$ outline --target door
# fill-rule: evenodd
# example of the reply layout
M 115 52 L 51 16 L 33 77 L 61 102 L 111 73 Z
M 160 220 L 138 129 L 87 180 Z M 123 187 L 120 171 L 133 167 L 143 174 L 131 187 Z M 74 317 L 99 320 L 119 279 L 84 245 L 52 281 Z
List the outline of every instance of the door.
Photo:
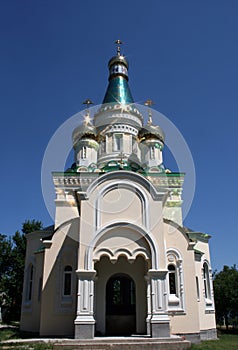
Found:
M 135 334 L 136 330 L 136 305 L 135 284 L 132 278 L 125 274 L 118 274 L 111 276 L 108 281 L 106 287 L 106 331 L 107 335 L 128 335 Z

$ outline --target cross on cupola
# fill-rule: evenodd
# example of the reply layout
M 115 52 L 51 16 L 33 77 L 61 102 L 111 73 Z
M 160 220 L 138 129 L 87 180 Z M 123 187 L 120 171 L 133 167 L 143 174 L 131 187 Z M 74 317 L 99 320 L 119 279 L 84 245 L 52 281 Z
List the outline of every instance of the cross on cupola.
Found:
M 119 39 L 118 39 L 114 42 L 117 46 L 117 55 L 120 56 L 121 54 L 121 45 L 124 43 Z
M 154 103 L 151 99 L 147 99 L 145 103 L 143 104 L 146 106 L 148 106 L 148 120 L 147 125 L 149 126 L 153 124 L 152 115 L 151 106 L 155 104 Z
M 126 57 L 121 54 L 121 49 L 122 41 L 118 39 L 113 43 L 117 45 L 117 54 L 110 59 L 108 64 L 109 72 L 109 84 L 102 104 L 109 103 L 124 104 L 130 104 L 134 102 L 130 90 L 128 83 L 129 78 L 128 77 L 128 69 L 129 65 Z
M 85 115 L 84 116 L 84 125 L 90 125 L 91 123 L 90 113 L 89 109 L 92 104 L 93 106 L 93 102 L 89 99 L 87 99 L 82 103 L 87 106 Z

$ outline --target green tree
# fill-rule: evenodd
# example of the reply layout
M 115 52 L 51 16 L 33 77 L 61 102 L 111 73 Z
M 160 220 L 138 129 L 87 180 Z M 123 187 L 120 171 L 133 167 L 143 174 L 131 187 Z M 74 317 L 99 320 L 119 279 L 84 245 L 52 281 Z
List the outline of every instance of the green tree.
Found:
M 3 235 L 0 235 L 0 283 L 0 294 L 5 311 L 5 321 L 13 320 L 18 320 L 20 317 L 21 306 L 23 285 L 24 271 L 26 248 L 26 235 L 37 230 L 42 229 L 42 224 L 40 221 L 32 220 L 27 220 L 22 225 L 22 232 L 16 231 L 14 235 L 9 238 Z
M 5 311 L 9 304 L 10 303 L 8 291 L 8 287 L 7 289 L 9 279 L 11 274 L 11 259 L 12 243 L 11 238 L 6 236 L 7 235 L 0 234 L 0 305 L 2 313 L 2 317 L 4 318 L 6 313 Z
M 238 271 L 235 264 L 233 267 L 224 266 L 222 271 L 215 273 L 213 284 L 214 284 L 214 293 L 216 309 L 217 324 L 223 324 L 223 319 L 228 329 L 229 324 L 237 322 L 238 314 Z

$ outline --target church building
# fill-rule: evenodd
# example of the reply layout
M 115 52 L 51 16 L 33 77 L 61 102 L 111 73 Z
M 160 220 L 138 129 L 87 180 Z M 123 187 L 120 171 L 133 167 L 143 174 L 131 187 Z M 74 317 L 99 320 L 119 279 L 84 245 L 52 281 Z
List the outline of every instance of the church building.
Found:
M 141 112 L 134 102 L 128 83 L 128 61 L 121 53 L 119 44 L 117 54 L 109 60 L 109 82 L 103 102 L 94 114 L 90 115 L 90 108 L 86 109 L 84 120 L 72 133 L 72 141 L 75 157 L 72 167 L 64 172 L 53 172 L 53 181 L 56 195 L 55 204 L 55 226 L 35 232 L 27 234 L 27 246 L 21 320 L 21 330 L 35 332 L 42 336 L 73 337 L 79 339 L 92 339 L 96 337 L 141 335 L 153 338 L 165 338 L 174 335 L 183 335 L 191 341 L 216 338 L 216 328 L 209 245 L 209 235 L 191 230 L 183 226 L 182 207 L 182 192 L 185 173 L 167 171 L 163 163 L 163 150 L 165 143 L 165 134 L 158 124 L 154 126 L 150 107 L 147 117 Z M 92 101 L 87 100 L 88 108 Z M 152 103 L 148 99 L 147 106 Z

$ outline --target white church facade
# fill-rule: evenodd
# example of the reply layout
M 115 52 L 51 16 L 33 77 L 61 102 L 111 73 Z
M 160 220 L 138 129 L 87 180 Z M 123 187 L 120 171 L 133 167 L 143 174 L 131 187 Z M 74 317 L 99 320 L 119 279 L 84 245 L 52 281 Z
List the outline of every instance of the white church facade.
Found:
M 209 246 L 209 235 L 183 228 L 182 207 L 182 193 L 184 173 L 165 172 L 162 154 L 166 136 L 158 125 L 153 125 L 152 117 L 150 113 L 148 123 L 135 105 L 128 84 L 128 63 L 118 47 L 118 53 L 109 62 L 109 83 L 102 105 L 92 117 L 86 112 L 85 121 L 73 131 L 73 146 L 75 153 L 75 164 L 65 172 L 53 173 L 53 180 L 56 194 L 55 205 L 55 223 L 54 227 L 28 234 L 21 319 L 21 330 L 36 332 L 41 336 L 68 336 L 80 339 L 92 339 L 98 336 L 117 336 L 146 335 L 153 338 L 169 337 L 173 334 L 183 335 L 193 341 L 216 338 L 216 328 Z

